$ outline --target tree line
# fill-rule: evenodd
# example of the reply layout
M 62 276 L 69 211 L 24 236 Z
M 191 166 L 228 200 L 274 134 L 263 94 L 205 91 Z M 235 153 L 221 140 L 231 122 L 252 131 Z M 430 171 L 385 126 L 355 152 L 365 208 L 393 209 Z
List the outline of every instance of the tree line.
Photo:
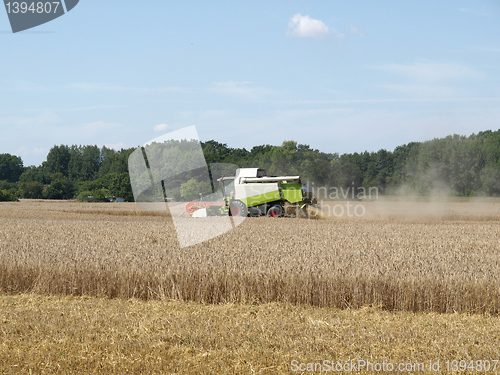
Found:
M 342 188 L 355 187 L 377 187 L 380 194 L 394 194 L 403 189 L 419 195 L 428 195 L 437 190 L 443 190 L 448 194 L 459 196 L 500 196 L 500 131 L 489 130 L 468 136 L 452 135 L 423 142 L 414 142 L 397 147 L 392 151 L 382 149 L 376 152 L 350 153 L 326 153 L 294 141 L 285 141 L 281 146 L 261 145 L 248 150 L 244 148 L 233 148 L 213 140 L 200 143 L 207 163 L 230 163 L 242 167 L 258 167 L 267 169 L 268 175 L 300 175 L 303 181 L 308 181 L 317 186 Z M 0 200 L 16 200 L 20 198 L 45 199 L 72 199 L 101 201 L 111 196 L 122 197 L 128 201 L 133 201 L 133 197 L 128 169 L 128 158 L 135 148 L 116 150 L 105 147 L 60 145 L 52 147 L 42 165 L 25 167 L 20 157 L 8 154 L 0 154 Z

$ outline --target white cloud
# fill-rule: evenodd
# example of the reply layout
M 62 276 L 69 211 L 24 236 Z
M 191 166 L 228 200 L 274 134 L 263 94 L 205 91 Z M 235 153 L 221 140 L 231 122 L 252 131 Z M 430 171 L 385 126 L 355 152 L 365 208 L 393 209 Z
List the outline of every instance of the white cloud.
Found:
M 159 124 L 154 126 L 154 132 L 161 132 L 165 131 L 170 127 L 168 126 L 170 125 L 162 123 L 164 124 Z
M 298 37 L 309 37 L 316 38 L 325 36 L 329 34 L 330 32 L 329 28 L 320 20 L 314 19 L 307 15 L 303 17 L 299 12 L 289 19 L 287 30 L 287 35 Z

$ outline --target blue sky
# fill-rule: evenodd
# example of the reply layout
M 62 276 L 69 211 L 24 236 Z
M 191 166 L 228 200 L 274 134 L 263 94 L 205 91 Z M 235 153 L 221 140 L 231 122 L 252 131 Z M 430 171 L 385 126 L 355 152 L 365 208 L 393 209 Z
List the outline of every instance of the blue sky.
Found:
M 279 145 L 285 140 L 295 140 L 326 152 L 358 152 L 388 149 L 413 141 L 421 141 L 456 133 L 466 135 L 500 127 L 500 2 L 491 0 L 461 1 L 238 1 L 189 2 L 113 0 L 82 0 L 72 11 L 51 22 L 21 33 L 11 34 L 6 12 L 0 10 L 0 153 L 8 152 L 22 157 L 25 165 L 39 165 L 54 144 L 93 144 L 115 147 L 135 147 L 169 131 L 195 125 L 202 140 L 214 139 L 233 147 L 247 147 L 263 144 Z

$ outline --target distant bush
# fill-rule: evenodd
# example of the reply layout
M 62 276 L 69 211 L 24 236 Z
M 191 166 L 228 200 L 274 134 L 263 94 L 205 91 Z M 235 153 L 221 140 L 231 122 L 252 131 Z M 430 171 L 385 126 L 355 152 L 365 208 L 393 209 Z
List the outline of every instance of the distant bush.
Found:
M 84 202 L 103 202 L 107 201 L 106 197 L 109 196 L 109 192 L 104 188 L 100 188 L 102 189 L 97 189 L 90 191 L 89 190 L 81 191 L 76 197 L 77 200 Z
M 0 180 L 0 190 L 4 191 L 5 192 L 6 191 L 12 195 L 16 197 L 19 195 L 19 191 L 18 186 L 16 183 L 12 183 L 8 181 L 4 180 Z
M 43 195 L 44 185 L 41 183 L 37 181 L 33 181 L 29 182 L 20 182 L 19 185 L 19 191 L 22 198 L 35 199 L 39 199 L 43 197 Z
M 19 201 L 18 197 L 12 193 L 7 190 L 0 190 L 0 202 L 3 201 L 12 201 L 16 202 Z
M 57 178 L 51 182 L 51 183 L 43 192 L 43 198 L 48 199 L 72 199 L 74 196 L 74 183 L 70 180 L 64 177 L 62 178 Z

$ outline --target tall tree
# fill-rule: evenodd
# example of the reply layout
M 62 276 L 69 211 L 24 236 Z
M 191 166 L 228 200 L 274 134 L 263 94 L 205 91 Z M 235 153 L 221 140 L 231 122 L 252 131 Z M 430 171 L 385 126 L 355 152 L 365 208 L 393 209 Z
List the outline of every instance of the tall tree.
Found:
M 11 182 L 17 182 L 25 169 L 21 158 L 17 156 L 6 153 L 0 155 L 0 180 L 5 180 Z
M 50 174 L 55 173 L 61 173 L 67 177 L 68 175 L 68 168 L 71 157 L 70 149 L 67 145 L 53 146 L 47 155 L 47 159 L 42 165 Z

